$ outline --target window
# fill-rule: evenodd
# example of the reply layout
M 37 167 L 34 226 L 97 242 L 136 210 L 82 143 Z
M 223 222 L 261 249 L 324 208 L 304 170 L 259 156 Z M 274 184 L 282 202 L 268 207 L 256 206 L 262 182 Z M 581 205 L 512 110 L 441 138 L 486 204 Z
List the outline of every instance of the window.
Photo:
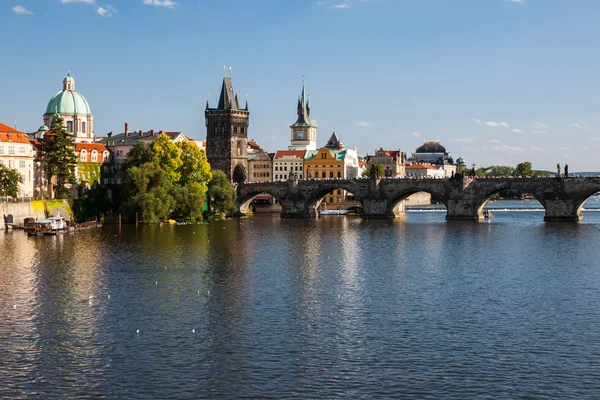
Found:
M 93 150 L 92 152 L 92 156 L 91 161 L 93 162 L 97 162 L 98 160 L 98 154 L 96 150 Z
M 298 171 L 298 166 L 296 166 L 295 169 L 295 171 Z
M 287 171 L 288 169 L 286 165 L 284 168 L 284 171 Z
M 331 170 L 330 174 L 330 178 L 333 178 L 333 173 Z
M 337 173 L 337 177 L 340 178 L 341 178 L 341 173 L 339 170 Z
M 329 200 L 330 203 L 334 203 L 334 201 L 333 197 L 330 197 Z
M 8 146 L 8 154 L 15 154 L 15 151 L 14 146 Z
M 25 162 L 24 160 L 20 160 L 19 163 L 19 168 L 24 169 L 25 167 Z
M 73 131 L 73 121 L 67 121 L 67 131 L 68 133 L 72 133 Z
M 82 133 L 86 133 L 86 122 L 82 122 Z
M 14 160 L 8 160 L 8 166 L 9 168 L 13 168 L 14 166 Z
M 326 154 L 325 153 L 321 153 L 321 158 L 324 159 L 326 158 Z
M 87 161 L 87 157 L 86 152 L 85 150 L 81 150 L 80 155 L 80 161 L 84 162 Z
M 275 179 L 279 179 L 279 175 L 277 173 L 275 176 Z
M 4 146 L 0 146 L 0 154 L 4 154 Z
M 340 192 L 342 192 L 340 188 L 339 190 L 338 188 L 337 193 L 339 195 L 343 194 Z
M 278 171 L 279 170 L 277 166 L 275 167 L 275 171 Z
M 19 154 L 26 154 L 26 150 L 25 146 L 20 146 L 19 149 Z

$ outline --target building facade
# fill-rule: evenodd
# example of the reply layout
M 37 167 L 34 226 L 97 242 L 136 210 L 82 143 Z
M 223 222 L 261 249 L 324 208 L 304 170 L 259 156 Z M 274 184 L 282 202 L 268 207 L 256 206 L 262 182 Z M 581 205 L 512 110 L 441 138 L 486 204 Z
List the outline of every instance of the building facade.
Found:
M 425 141 L 424 144 L 417 148 L 410 161 L 411 164 L 430 164 L 437 167 L 441 167 L 443 169 L 445 177 L 452 177 L 456 172 L 457 168 L 452 158 L 443 145 L 441 145 L 439 141 Z
M 34 161 L 35 153 L 31 142 L 28 135 L 0 122 L 0 163 L 6 167 L 16 170 L 19 174 L 22 181 L 19 185 L 19 189 L 18 198 L 33 198 L 34 194 Z
M 252 182 L 269 182 L 273 181 L 273 177 L 272 173 L 273 169 L 273 162 L 269 154 L 262 149 L 255 141 L 248 141 L 248 167 L 249 175 L 248 180 Z
M 223 80 L 219 101 L 217 108 L 210 108 L 207 100 L 205 112 L 205 124 L 207 129 L 206 146 L 207 158 L 212 170 L 221 170 L 227 175 L 231 182 L 242 183 L 248 179 L 248 156 L 247 151 L 249 119 L 249 114 L 247 101 L 244 109 L 240 108 L 238 98 L 234 91 L 231 78 L 226 76 Z
M 317 150 L 317 126 L 310 121 L 310 102 L 306 94 L 305 85 L 303 81 L 303 85 L 301 95 L 298 100 L 297 109 L 297 113 L 298 117 L 295 123 L 290 126 L 291 134 L 291 143 L 288 149 L 291 150 Z
M 368 164 L 376 165 L 378 164 L 383 166 L 384 170 L 384 177 L 400 178 L 405 176 L 405 157 L 403 152 L 399 150 L 385 150 L 381 148 L 375 151 L 374 155 L 367 155 Z
M 284 181 L 290 179 L 290 173 L 293 173 L 295 177 L 302 178 L 305 174 L 305 168 L 304 161 L 307 151 L 303 150 L 278 150 L 273 159 L 273 177 L 274 181 Z
M 44 123 L 46 127 L 51 127 L 52 118 L 55 113 L 59 114 L 64 121 L 65 127 L 68 133 L 72 135 L 73 140 L 78 143 L 92 143 L 94 140 L 94 119 L 89 105 L 85 97 L 75 90 L 75 80 L 71 77 L 70 71 L 63 81 L 63 89 L 53 96 L 48 103 L 45 114 L 43 116 Z

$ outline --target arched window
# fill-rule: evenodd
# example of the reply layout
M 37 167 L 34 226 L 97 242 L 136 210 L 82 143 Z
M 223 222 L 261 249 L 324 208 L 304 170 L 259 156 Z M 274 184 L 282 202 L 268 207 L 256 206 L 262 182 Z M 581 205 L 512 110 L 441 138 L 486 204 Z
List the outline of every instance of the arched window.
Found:
M 87 161 L 87 154 L 86 150 L 82 149 L 80 152 L 80 161 L 85 162 Z
M 73 131 L 73 121 L 67 121 L 67 131 L 68 133 L 72 133 Z
M 94 162 L 98 162 L 98 154 L 96 150 L 93 150 L 91 153 L 91 161 Z
M 341 178 L 341 173 L 339 170 L 337 173 L 337 177 L 340 178 Z
M 330 173 L 330 178 L 333 178 L 334 176 L 332 170 Z
M 86 122 L 82 122 L 82 133 L 86 133 Z

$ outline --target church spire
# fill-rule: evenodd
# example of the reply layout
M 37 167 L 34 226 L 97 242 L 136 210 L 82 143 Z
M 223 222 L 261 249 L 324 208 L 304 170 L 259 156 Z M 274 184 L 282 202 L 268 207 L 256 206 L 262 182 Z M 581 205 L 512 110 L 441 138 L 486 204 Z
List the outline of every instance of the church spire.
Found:
M 303 82 L 301 94 L 298 100 L 298 110 L 297 108 L 298 120 L 291 126 L 311 126 L 309 117 L 310 113 L 309 104 L 307 100 L 305 82 L 303 78 Z

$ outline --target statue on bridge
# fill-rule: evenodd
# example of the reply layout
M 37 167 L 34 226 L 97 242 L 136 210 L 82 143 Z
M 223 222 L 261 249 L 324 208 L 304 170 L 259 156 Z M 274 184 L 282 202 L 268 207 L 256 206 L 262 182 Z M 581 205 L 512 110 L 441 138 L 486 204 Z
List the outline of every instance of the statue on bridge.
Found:
M 564 170 L 564 174 L 565 178 L 568 178 L 568 164 L 565 164 Z
M 307 175 L 307 179 L 312 179 L 312 173 L 311 168 L 309 165 L 306 169 Z
M 561 175 L 561 167 L 559 162 L 556 167 L 557 167 L 557 176 L 560 177 Z

